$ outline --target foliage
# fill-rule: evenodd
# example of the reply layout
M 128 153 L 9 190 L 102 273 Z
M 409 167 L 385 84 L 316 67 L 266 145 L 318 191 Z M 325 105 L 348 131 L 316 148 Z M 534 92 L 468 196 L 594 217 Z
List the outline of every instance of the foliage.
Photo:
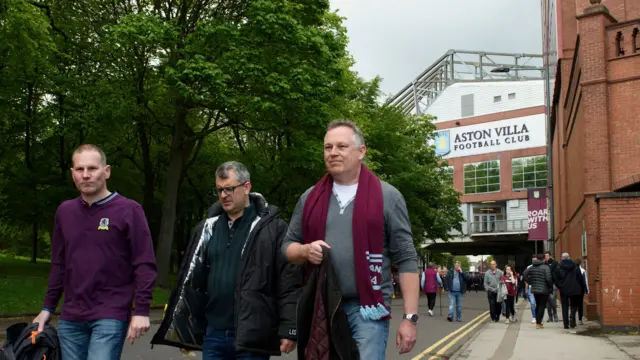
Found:
M 458 198 L 432 149 L 425 144 L 435 130 L 430 117 L 404 116 L 396 109 L 378 104 L 379 79 L 364 81 L 350 69 L 354 62 L 346 50 L 348 38 L 340 17 L 329 11 L 329 1 L 278 0 L 198 1 L 184 2 L 179 8 L 174 1 L 127 0 L 114 2 L 78 0 L 45 1 L 7 0 L 0 5 L 0 233 L 0 250 L 27 255 L 30 248 L 35 259 L 49 254 L 49 234 L 58 204 L 77 195 L 69 175 L 71 151 L 84 142 L 102 146 L 113 169 L 109 188 L 143 204 L 157 251 L 160 286 L 170 285 L 169 273 L 176 268 L 194 225 L 201 219 L 212 202 L 213 173 L 218 164 L 231 159 L 244 162 L 250 169 L 255 190 L 264 194 L 269 202 L 280 207 L 288 219 L 299 196 L 323 174 L 322 141 L 327 122 L 335 118 L 352 117 L 364 130 L 369 151 L 366 162 L 380 177 L 400 189 L 406 200 L 417 244 L 428 238 L 448 239 L 450 229 L 461 227 Z

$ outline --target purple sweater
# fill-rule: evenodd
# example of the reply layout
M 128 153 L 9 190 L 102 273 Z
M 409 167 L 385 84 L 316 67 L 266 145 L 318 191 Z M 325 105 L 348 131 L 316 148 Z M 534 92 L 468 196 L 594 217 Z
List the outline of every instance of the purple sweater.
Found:
M 139 204 L 114 192 L 106 198 L 97 202 L 90 206 L 79 197 L 62 203 L 56 212 L 52 243 L 51 270 L 43 308 L 51 310 L 55 309 L 63 292 L 64 298 L 60 319 L 71 321 L 89 321 L 101 319 L 114 319 L 127 322 L 131 319 L 132 303 L 135 299 L 134 315 L 148 316 L 157 271 L 152 240 L 147 222 L 143 210 Z

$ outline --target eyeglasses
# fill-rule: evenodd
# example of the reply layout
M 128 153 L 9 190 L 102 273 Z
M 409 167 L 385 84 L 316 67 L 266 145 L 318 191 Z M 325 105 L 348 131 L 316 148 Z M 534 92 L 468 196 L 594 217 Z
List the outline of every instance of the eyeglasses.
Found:
M 246 184 L 248 182 L 244 182 L 237 185 L 228 187 L 220 188 L 215 188 L 214 191 L 214 195 L 219 197 L 222 194 L 229 195 L 233 194 L 236 188 L 242 186 Z

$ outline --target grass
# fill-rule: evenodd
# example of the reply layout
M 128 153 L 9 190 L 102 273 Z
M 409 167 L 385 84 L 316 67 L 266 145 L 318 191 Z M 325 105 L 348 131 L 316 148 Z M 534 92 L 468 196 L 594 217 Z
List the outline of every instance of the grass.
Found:
M 50 266 L 50 262 L 45 259 L 38 259 L 36 264 L 30 263 L 30 258 L 0 254 L 0 293 L 2 293 L 0 304 L 0 315 L 20 314 L 29 313 L 36 313 L 40 311 L 47 287 Z M 153 296 L 152 305 L 162 306 L 168 302 L 170 291 L 156 287 Z

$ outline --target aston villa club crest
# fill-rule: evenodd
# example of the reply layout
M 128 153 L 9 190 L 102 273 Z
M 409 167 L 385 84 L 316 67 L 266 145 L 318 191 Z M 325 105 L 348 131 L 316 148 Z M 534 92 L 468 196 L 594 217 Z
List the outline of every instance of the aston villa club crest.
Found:
M 449 130 L 442 130 L 444 131 L 439 131 L 434 134 L 435 150 L 436 155 L 441 156 L 446 155 L 450 153 L 450 135 Z
M 109 230 L 109 219 L 107 218 L 101 218 L 100 222 L 99 223 L 98 230 Z

